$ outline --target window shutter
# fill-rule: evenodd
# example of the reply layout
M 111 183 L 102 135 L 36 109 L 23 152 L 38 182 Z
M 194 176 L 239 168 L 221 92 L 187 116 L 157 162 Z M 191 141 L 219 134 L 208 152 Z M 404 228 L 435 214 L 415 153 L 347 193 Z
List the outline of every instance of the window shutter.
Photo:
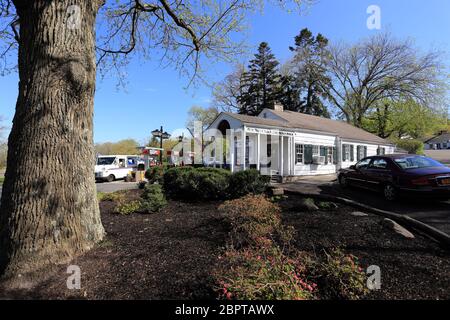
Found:
M 360 153 L 361 155 L 360 149 L 361 151 L 361 146 L 357 146 L 357 161 L 360 161 L 361 160 Z
M 346 160 L 346 155 L 347 145 L 342 145 L 342 161 L 345 162 Z
M 354 145 L 350 145 L 350 159 L 353 163 L 354 159 Z
M 320 156 L 326 157 L 325 158 L 325 164 L 327 164 L 327 147 L 323 146 L 320 146 Z
M 305 145 L 304 150 L 304 163 L 307 164 L 312 164 L 313 160 L 313 146 L 311 145 Z
M 367 146 L 364 146 L 364 158 L 368 157 L 367 156 Z

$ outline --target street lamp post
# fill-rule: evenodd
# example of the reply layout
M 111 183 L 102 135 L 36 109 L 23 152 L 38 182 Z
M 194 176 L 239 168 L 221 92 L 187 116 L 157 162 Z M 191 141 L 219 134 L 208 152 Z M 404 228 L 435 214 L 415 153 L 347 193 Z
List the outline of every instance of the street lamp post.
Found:
M 159 130 L 157 129 L 156 129 L 151 132 L 154 137 L 158 137 L 160 140 L 160 164 L 162 165 L 163 160 L 162 159 L 163 153 L 162 155 L 163 141 L 164 139 L 168 139 L 170 138 L 170 134 L 166 132 L 164 132 L 163 127 L 162 125 Z

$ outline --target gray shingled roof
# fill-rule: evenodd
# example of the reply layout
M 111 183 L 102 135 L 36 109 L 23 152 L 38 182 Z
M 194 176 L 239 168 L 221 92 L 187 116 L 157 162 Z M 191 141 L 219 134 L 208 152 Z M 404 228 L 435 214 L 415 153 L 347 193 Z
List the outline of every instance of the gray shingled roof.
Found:
M 450 133 L 444 133 L 442 134 L 437 136 L 426 141 L 425 143 L 430 144 L 435 144 L 446 143 L 450 141 Z
M 295 129 L 303 129 L 336 135 L 345 139 L 370 142 L 372 143 L 388 145 L 393 144 L 386 140 L 359 128 L 342 121 L 319 117 L 291 111 L 281 111 L 269 110 L 282 119 L 283 120 L 277 120 L 245 115 L 230 113 L 225 113 L 245 123 L 252 124 L 266 125 L 270 126 Z
M 277 127 L 289 128 L 289 127 L 286 122 L 278 120 L 262 118 L 260 117 L 245 115 L 227 112 L 224 112 L 224 114 L 228 115 L 244 123 L 249 124 L 256 124 Z

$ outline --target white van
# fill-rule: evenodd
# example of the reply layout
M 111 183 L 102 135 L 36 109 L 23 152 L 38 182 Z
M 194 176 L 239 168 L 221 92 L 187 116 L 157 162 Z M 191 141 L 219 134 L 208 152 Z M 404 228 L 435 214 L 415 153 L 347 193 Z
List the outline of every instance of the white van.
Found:
M 124 179 L 134 171 L 135 171 L 138 164 L 143 163 L 139 156 L 133 155 L 99 155 L 96 162 L 95 169 L 95 176 L 96 180 L 101 180 L 111 182 L 117 179 Z

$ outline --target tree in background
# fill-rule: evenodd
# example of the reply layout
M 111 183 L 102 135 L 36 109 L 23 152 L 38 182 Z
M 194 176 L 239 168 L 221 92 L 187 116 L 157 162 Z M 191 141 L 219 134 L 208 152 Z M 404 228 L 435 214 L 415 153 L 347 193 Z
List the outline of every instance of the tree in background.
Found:
M 117 142 L 113 142 L 97 143 L 95 146 L 95 150 L 97 154 L 106 155 L 135 155 L 139 153 L 138 149 L 139 143 L 133 139 L 125 139 Z
M 296 79 L 293 75 L 288 72 L 282 72 L 285 70 L 282 70 L 281 83 L 281 93 L 279 98 L 279 102 L 283 105 L 285 111 L 286 110 L 298 112 L 302 109 L 302 102 L 300 98 L 301 94 L 301 90 L 297 83 Z
M 75 256 L 88 250 L 104 237 L 93 176 L 95 153 L 93 139 L 93 112 L 97 67 L 104 72 L 119 70 L 134 58 L 153 58 L 159 50 L 165 62 L 193 78 L 200 70 L 201 57 L 229 60 L 242 52 L 242 44 L 232 41 L 233 33 L 242 31 L 245 13 L 261 8 L 261 1 L 240 1 L 236 0 L 171 2 L 164 0 L 145 1 L 141 0 L 119 1 L 91 0 L 0 0 L 0 62 L 10 55 L 14 65 L 18 62 L 19 78 L 19 91 L 13 124 L 9 138 L 7 167 L 0 208 L 0 273 L 13 284 L 41 278 L 40 270 L 48 265 L 68 262 Z M 282 6 L 287 1 L 277 1 Z M 304 1 L 296 0 L 296 5 Z
M 219 114 L 220 112 L 217 107 L 213 106 L 207 108 L 203 108 L 198 106 L 192 106 L 188 112 L 188 118 L 186 124 L 187 129 L 191 135 L 191 145 L 194 146 L 194 141 L 201 146 L 202 153 L 205 147 L 204 134 L 205 130 L 209 127 Z M 201 132 L 195 132 L 195 122 L 201 123 Z M 195 151 L 194 148 L 190 149 Z
M 7 144 L 5 143 L 0 143 L 0 169 L 2 169 L 6 168 L 7 152 Z
M 239 96 L 238 101 L 240 106 L 239 113 L 250 115 L 257 115 L 265 108 L 273 109 L 275 103 L 280 100 L 282 92 L 281 76 L 278 69 L 279 62 L 276 59 L 269 46 L 266 42 L 262 42 L 258 48 L 258 53 L 256 53 L 254 59 L 250 61 L 247 71 L 243 74 L 241 85 L 242 94 Z
M 388 33 L 373 36 L 352 46 L 344 45 L 336 45 L 331 47 L 327 68 L 331 83 L 329 87 L 325 88 L 333 104 L 347 121 L 358 127 L 362 127 L 364 117 L 386 99 L 397 101 L 404 99 L 413 100 L 425 107 L 430 108 L 442 105 L 447 87 L 443 65 L 440 52 L 432 52 L 423 54 L 408 41 L 401 41 L 393 39 Z
M 420 155 L 424 154 L 424 142 L 416 139 L 393 139 L 392 142 L 394 142 L 397 146 L 397 147 L 402 149 L 406 151 L 410 154 L 420 154 Z
M 243 80 L 243 76 L 245 72 L 245 66 L 241 64 L 237 64 L 234 68 L 233 72 L 228 75 L 221 81 L 216 83 L 213 87 L 213 99 L 212 106 L 223 111 L 230 112 L 239 111 L 241 107 L 239 102 L 239 98 L 242 94 L 243 87 L 242 86 Z
M 151 136 L 147 144 L 146 145 L 146 146 L 155 148 L 159 148 L 160 146 L 160 142 L 158 138 L 154 136 Z
M 326 67 L 329 54 L 327 48 L 329 40 L 320 34 L 314 36 L 311 31 L 305 28 L 295 37 L 295 46 L 290 48 L 294 55 L 288 66 L 291 75 L 283 85 L 283 89 L 288 90 L 285 95 L 286 102 L 284 106 L 292 105 L 296 111 L 303 113 L 326 117 L 331 117 L 323 101 L 327 96 L 330 79 L 326 73 Z M 298 93 L 297 99 L 293 101 L 292 100 Z
M 198 106 L 192 106 L 188 112 L 188 118 L 186 124 L 187 128 L 192 134 L 194 130 L 194 124 L 196 121 L 202 123 L 202 130 L 204 131 L 216 118 L 220 112 L 217 107 L 213 106 L 205 108 Z
M 390 138 L 394 140 L 407 139 L 421 139 L 425 137 L 432 136 L 447 127 L 447 117 L 446 113 L 441 113 L 426 107 L 413 100 L 394 101 L 386 99 L 376 104 L 374 108 L 369 111 L 368 115 L 363 118 L 362 124 L 363 128 L 383 138 Z
M 164 150 L 163 153 L 163 162 L 167 162 L 168 160 L 167 151 L 169 151 L 173 149 L 179 142 L 179 141 L 177 137 L 171 137 L 173 138 L 163 140 L 163 146 L 162 146 Z M 156 148 L 160 148 L 160 143 L 159 139 L 152 136 L 146 146 Z

